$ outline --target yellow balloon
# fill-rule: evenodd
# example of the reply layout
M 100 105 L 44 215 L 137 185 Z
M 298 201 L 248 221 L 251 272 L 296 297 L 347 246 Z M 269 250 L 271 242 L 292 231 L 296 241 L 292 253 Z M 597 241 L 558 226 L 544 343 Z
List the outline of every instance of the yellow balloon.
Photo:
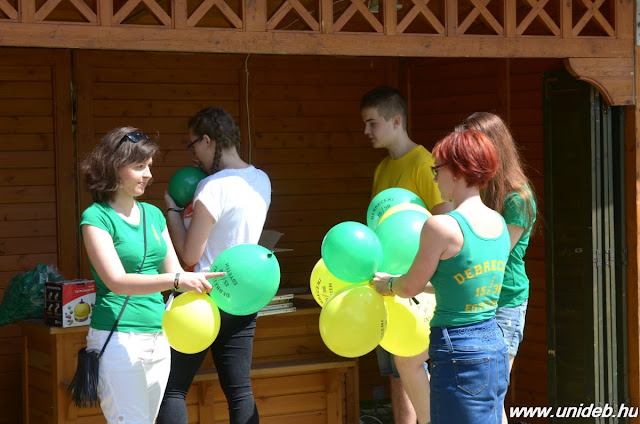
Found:
M 172 348 L 186 354 L 192 354 L 200 352 L 208 348 L 218 335 L 220 327 L 220 311 L 209 295 L 192 292 L 186 292 L 174 298 L 169 310 L 165 311 L 162 321 L 162 328 Z
M 333 294 L 345 287 L 355 284 L 343 281 L 334 276 L 327 268 L 322 258 L 321 258 L 313 268 L 310 279 L 310 284 L 311 292 L 315 301 L 322 307 Z
M 430 294 L 424 294 L 419 297 L 420 305 L 415 305 L 411 299 L 404 299 L 396 296 L 384 298 L 388 313 L 388 325 L 383 338 L 380 343 L 383 348 L 389 352 L 398 356 L 409 357 L 417 355 L 427 350 L 429 346 L 430 324 L 435 306 L 435 296 Z
M 406 210 L 413 210 L 418 211 L 424 213 L 427 217 L 431 216 L 431 213 L 425 208 L 419 205 L 412 203 L 402 203 L 391 207 L 383 214 L 378 222 L 378 226 L 388 217 L 394 213 Z
M 333 352 L 341 356 L 351 358 L 362 356 L 370 352 L 378 345 L 384 334 L 387 321 L 387 315 L 383 297 L 368 285 L 358 285 L 344 288 L 333 295 L 327 302 L 321 312 L 319 322 L 320 334 L 326 346 Z

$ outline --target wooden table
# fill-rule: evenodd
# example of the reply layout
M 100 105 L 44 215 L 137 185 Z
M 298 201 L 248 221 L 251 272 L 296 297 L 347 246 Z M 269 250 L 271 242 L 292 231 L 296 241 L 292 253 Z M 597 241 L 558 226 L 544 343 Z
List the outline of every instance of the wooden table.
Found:
M 252 377 L 255 397 L 264 424 L 321 424 L 357 423 L 359 414 L 358 377 L 357 360 L 338 357 L 329 351 L 320 338 L 318 328 L 319 307 L 306 303 L 298 303 L 296 312 L 258 317 L 254 346 Z M 99 408 L 76 408 L 65 391 L 75 372 L 78 350 L 86 344 L 87 326 L 66 328 L 50 327 L 41 320 L 25 320 L 20 322 L 24 339 L 23 396 L 23 417 L 26 424 L 88 424 L 105 422 Z M 187 406 L 191 423 L 227 423 L 228 419 L 226 400 L 219 386 L 213 361 L 208 354 L 187 396 Z

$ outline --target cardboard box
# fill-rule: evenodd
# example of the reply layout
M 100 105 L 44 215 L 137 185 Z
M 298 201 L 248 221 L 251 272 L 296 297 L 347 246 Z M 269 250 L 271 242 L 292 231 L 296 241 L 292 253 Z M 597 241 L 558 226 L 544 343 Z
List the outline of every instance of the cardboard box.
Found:
M 285 234 L 274 230 L 263 230 L 259 239 L 258 244 L 276 253 L 281 252 L 291 251 L 294 249 L 284 248 L 275 248 L 276 245 L 280 239 L 283 235 Z
M 76 280 L 52 282 L 45 282 L 45 321 L 48 325 L 62 327 L 69 327 L 89 325 L 91 316 L 96 296 L 95 281 L 83 279 L 81 280 Z

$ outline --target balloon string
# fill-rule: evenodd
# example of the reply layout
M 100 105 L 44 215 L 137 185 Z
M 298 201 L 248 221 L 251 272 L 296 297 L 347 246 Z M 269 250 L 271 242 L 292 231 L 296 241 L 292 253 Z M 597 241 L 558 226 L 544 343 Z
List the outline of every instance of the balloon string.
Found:
M 176 293 L 175 288 L 171 293 L 167 301 L 166 305 L 165 310 L 168 311 L 171 309 L 172 303 L 174 299 L 175 291 Z

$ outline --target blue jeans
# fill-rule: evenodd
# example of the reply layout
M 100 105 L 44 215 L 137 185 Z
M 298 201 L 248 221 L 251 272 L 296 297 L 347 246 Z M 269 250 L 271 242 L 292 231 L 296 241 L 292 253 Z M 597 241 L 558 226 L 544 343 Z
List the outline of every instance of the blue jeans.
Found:
M 528 300 L 520 305 L 513 307 L 498 307 L 496 311 L 495 319 L 503 331 L 505 342 L 511 356 L 515 357 L 518 351 L 519 345 L 523 339 L 523 334 L 524 330 L 526 313 L 528 304 Z
M 259 417 L 253 394 L 250 375 L 254 334 L 256 323 L 256 314 L 245 316 L 235 316 L 220 310 L 221 318 L 221 326 L 219 334 L 210 348 L 219 378 L 220 385 L 227 399 L 229 414 L 229 424 L 259 424 Z M 187 411 L 185 399 L 194 377 L 207 354 L 207 350 L 196 354 L 184 354 L 171 349 L 171 370 L 167 386 L 156 424 L 188 424 Z
M 492 318 L 479 323 L 454 327 L 431 327 L 429 354 L 431 362 L 431 424 L 501 424 L 502 412 L 509 376 L 509 358 L 502 331 Z

